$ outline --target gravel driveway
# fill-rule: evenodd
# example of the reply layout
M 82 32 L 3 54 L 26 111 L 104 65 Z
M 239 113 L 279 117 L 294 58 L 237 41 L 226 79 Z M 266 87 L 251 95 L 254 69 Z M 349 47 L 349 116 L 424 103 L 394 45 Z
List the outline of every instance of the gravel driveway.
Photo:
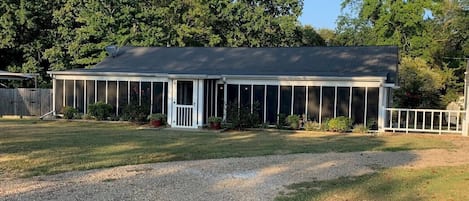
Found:
M 118 167 L 106 169 L 70 172 L 51 176 L 43 176 L 26 179 L 0 180 L 0 200 L 129 200 L 251 200 L 272 200 L 286 185 L 306 181 L 331 179 L 343 176 L 354 176 L 370 173 L 379 168 L 395 167 L 416 168 L 435 166 L 469 164 L 469 149 L 464 148 L 455 150 L 434 150 L 391 152 L 363 152 L 341 153 L 307 154 L 279 155 L 243 158 L 233 158 L 160 163 Z M 469 144 L 465 139 L 465 145 Z

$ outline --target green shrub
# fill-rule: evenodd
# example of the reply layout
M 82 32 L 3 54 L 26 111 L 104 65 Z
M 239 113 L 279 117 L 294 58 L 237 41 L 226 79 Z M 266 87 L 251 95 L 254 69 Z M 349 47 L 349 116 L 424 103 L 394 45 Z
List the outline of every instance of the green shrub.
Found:
M 371 118 L 367 120 L 367 129 L 372 130 L 378 130 L 377 120 L 375 118 Z
M 78 114 L 78 110 L 77 109 L 72 107 L 67 106 L 63 108 L 64 114 L 63 114 L 65 119 L 74 119 L 74 117 Z
M 253 105 L 253 113 L 251 113 L 251 111 L 250 106 L 246 106 L 238 108 L 237 104 L 229 103 L 227 106 L 227 120 L 229 124 L 230 122 L 231 128 L 240 130 L 246 128 L 250 128 L 257 127 L 260 123 L 258 110 L 259 112 L 259 104 L 260 103 L 256 102 Z
M 73 119 L 82 119 L 84 114 L 82 113 L 78 113 L 78 112 L 74 114 Z
M 155 114 L 151 114 L 147 116 L 147 120 L 160 120 L 163 124 L 166 120 L 166 115 L 161 113 L 153 113 Z
M 211 123 L 220 123 L 222 120 L 222 118 L 214 116 L 212 116 L 208 118 L 208 122 Z
M 287 115 L 286 121 L 291 128 L 295 130 L 299 128 L 300 124 L 300 116 L 296 115 L 289 115 L 288 117 Z
M 141 123 L 146 121 L 149 114 L 149 107 L 144 106 L 142 105 L 138 105 L 138 103 L 132 103 L 124 107 L 123 112 L 123 120 L 125 120 L 135 122 L 139 122 Z
M 82 117 L 82 119 L 88 120 L 92 120 L 93 118 L 94 117 L 88 114 L 83 114 Z
M 352 126 L 351 119 L 347 117 L 342 116 L 334 118 L 328 121 L 328 129 L 329 131 L 340 132 L 344 132 L 349 131 Z
M 320 130 L 323 131 L 329 131 L 329 123 L 330 119 L 327 118 L 323 120 L 322 121 L 320 125 Z
M 276 127 L 277 129 L 281 129 L 286 126 L 286 121 L 287 115 L 282 113 L 281 113 L 277 115 L 277 122 Z
M 307 131 L 317 131 L 321 130 L 321 124 L 320 124 L 317 122 L 309 121 L 305 123 L 304 128 Z
M 368 127 L 364 126 L 366 125 L 360 124 L 356 124 L 358 125 L 354 125 L 352 132 L 357 133 L 367 133 L 369 131 Z
M 88 105 L 88 114 L 92 116 L 98 120 L 104 120 L 111 116 L 112 108 L 112 106 L 103 102 L 96 102 L 96 103 Z

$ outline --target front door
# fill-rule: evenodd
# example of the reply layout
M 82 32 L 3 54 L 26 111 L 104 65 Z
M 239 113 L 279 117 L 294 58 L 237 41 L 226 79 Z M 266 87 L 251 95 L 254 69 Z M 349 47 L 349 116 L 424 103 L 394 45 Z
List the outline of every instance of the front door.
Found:
M 174 91 L 173 91 L 175 99 L 173 101 L 172 127 L 185 128 L 197 128 L 197 120 L 196 122 L 197 117 L 195 112 L 196 98 L 196 87 L 193 87 L 196 85 L 196 81 L 188 80 L 173 80 L 173 87 Z

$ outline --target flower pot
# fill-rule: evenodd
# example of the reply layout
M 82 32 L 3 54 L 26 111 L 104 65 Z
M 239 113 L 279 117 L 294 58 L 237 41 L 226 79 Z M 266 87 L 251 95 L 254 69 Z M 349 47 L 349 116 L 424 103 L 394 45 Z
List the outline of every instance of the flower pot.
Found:
M 213 129 L 217 130 L 221 128 L 221 123 L 219 122 L 211 122 L 210 124 L 210 128 Z
M 151 120 L 150 123 L 153 127 L 160 127 L 162 123 L 162 121 L 160 120 Z

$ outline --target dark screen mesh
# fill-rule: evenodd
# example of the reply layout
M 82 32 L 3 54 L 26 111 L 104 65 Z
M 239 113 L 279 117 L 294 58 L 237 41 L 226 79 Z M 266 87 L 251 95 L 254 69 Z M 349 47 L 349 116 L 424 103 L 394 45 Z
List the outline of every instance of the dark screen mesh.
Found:
M 222 84 L 218 84 L 217 87 L 218 92 L 217 93 L 217 116 L 219 117 L 223 117 L 224 103 L 224 85 Z
M 113 109 L 112 110 L 112 114 L 116 114 L 117 98 L 117 81 L 108 81 L 108 104 L 110 104 L 111 105 Z
M 375 124 L 377 121 L 378 117 L 379 97 L 379 88 L 374 87 L 372 88 L 368 88 L 367 100 L 367 125 L 369 126 L 368 124 Z
M 365 98 L 365 88 L 361 87 L 360 88 L 356 87 L 353 87 L 352 90 L 352 119 L 354 124 L 363 124 L 364 122 L 364 114 L 365 104 L 364 100 Z
M 154 82 L 153 85 L 153 102 L 152 113 L 162 113 L 163 107 L 163 83 L 161 82 Z
M 106 100 L 106 81 L 98 81 L 97 88 L 97 94 L 98 102 L 105 102 Z
M 283 114 L 287 115 L 287 116 L 291 114 L 291 107 L 292 101 L 291 103 L 292 93 L 292 87 L 290 86 L 281 86 L 280 90 L 280 113 Z
M 95 103 L 95 81 L 93 80 L 87 80 L 86 83 L 87 100 L 87 107 L 90 103 L 91 104 Z
M 64 105 L 63 106 L 64 96 L 63 92 L 64 86 L 63 88 L 64 81 L 62 80 L 56 80 L 55 98 L 55 111 L 62 114 Z
M 266 107 L 266 113 L 267 119 L 266 121 L 270 124 L 276 124 L 277 120 L 277 116 L 278 98 L 278 86 L 267 85 Z
M 306 87 L 304 86 L 295 86 L 294 89 L 294 100 L 293 109 L 293 113 L 297 115 L 301 115 L 305 114 L 306 100 Z
M 65 94 L 66 106 L 73 107 L 74 99 L 74 81 L 72 80 L 65 80 Z
M 250 107 L 251 99 L 251 85 L 240 85 L 240 107 Z
M 238 105 L 238 85 L 233 85 L 229 84 L 231 85 L 227 85 L 227 93 L 228 105 L 233 105 L 237 107 Z
M 308 87 L 308 119 L 312 121 L 319 122 L 319 115 L 320 95 L 320 87 L 318 86 L 310 86 L 312 87 Z
M 334 105 L 335 91 L 335 87 L 323 87 L 322 90 L 323 90 L 322 103 L 322 120 L 325 121 L 323 120 L 334 118 Z
M 119 86 L 119 101 L 118 99 L 119 107 L 119 114 L 122 114 L 123 110 L 126 106 L 128 103 L 128 82 L 126 81 L 120 81 L 118 82 Z
M 337 116 L 343 116 L 347 117 L 349 116 L 348 112 L 349 108 L 350 92 L 350 88 L 348 87 L 338 87 L 337 90 L 337 109 L 336 107 Z
M 257 112 L 258 114 L 259 120 L 260 122 L 258 123 L 264 122 L 264 98 L 265 92 L 264 94 L 265 88 L 265 86 L 263 85 L 254 85 L 253 88 L 253 102 L 254 104 L 253 109 L 254 111 L 252 112 Z
M 140 101 L 139 103 L 139 82 L 130 82 L 130 104 L 134 104 L 139 105 Z
M 84 81 L 82 80 L 77 80 L 76 83 L 76 109 L 81 113 L 85 112 L 84 111 Z

